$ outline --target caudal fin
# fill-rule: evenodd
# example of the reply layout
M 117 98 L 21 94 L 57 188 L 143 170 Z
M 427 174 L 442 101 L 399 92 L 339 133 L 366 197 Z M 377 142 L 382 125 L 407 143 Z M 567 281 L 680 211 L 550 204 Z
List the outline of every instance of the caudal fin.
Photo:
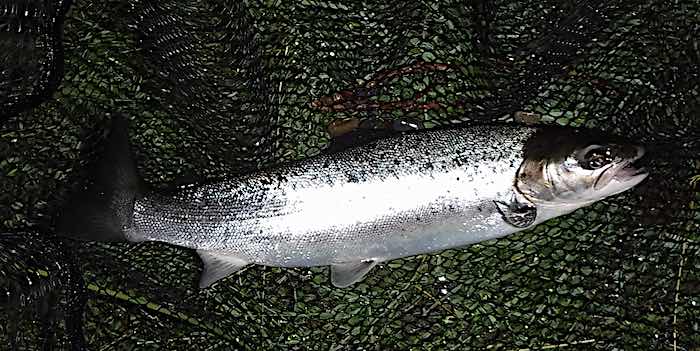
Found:
M 96 241 L 121 241 L 126 240 L 125 230 L 131 227 L 134 204 L 135 199 L 143 192 L 144 186 L 138 175 L 135 163 L 131 153 L 128 138 L 128 131 L 127 118 L 121 114 L 112 117 L 110 133 L 104 142 L 104 147 L 101 156 L 93 166 L 90 172 L 88 182 L 75 191 L 66 203 L 57 220 L 57 230 L 62 235 L 81 240 Z

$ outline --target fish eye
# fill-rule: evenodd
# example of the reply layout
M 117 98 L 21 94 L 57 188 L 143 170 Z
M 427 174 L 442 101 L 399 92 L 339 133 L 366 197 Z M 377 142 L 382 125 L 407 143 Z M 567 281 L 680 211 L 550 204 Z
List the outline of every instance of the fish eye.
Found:
M 615 158 L 611 149 L 607 147 L 601 147 L 588 151 L 584 156 L 580 163 L 583 168 L 586 169 L 593 170 L 601 168 L 613 162 Z

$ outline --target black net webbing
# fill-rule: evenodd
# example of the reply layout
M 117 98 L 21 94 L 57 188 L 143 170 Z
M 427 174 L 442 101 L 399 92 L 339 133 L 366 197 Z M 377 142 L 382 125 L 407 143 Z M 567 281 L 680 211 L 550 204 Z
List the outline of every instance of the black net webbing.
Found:
M 555 1 L 268 1 L 61 1 L 0 1 L 0 344 L 12 349 L 131 349 L 462 350 L 700 350 L 700 3 L 695 0 Z M 144 180 L 157 188 L 221 177 L 285 161 L 312 156 L 327 149 L 402 130 L 473 121 L 514 120 L 521 123 L 554 124 L 603 129 L 646 144 L 651 177 L 633 190 L 512 236 L 455 250 L 392 261 L 373 269 L 363 282 L 343 290 L 329 284 L 327 267 L 288 269 L 252 266 L 205 291 L 195 287 L 202 265 L 194 252 L 160 243 L 84 243 L 58 239 L 53 232 L 53 215 L 65 205 L 67 191 L 86 180 L 86 166 L 94 160 L 112 113 L 131 116 L 131 144 Z
M 60 82 L 63 74 L 63 26 L 64 16 L 71 4 L 70 0 L 62 1 L 5 1 L 0 6 L 0 61 L 2 65 L 0 72 L 0 107 L 0 121 L 25 110 L 30 109 L 50 97 L 53 91 Z

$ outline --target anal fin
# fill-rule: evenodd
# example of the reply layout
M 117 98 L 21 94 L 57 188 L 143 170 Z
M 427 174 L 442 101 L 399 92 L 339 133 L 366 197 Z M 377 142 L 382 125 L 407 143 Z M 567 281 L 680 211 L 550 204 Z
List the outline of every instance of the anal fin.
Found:
M 203 272 L 200 277 L 199 286 L 201 288 L 205 288 L 239 270 L 250 263 L 232 254 L 215 251 L 197 250 L 197 252 L 204 264 Z
M 373 260 L 363 260 L 363 261 L 340 263 L 331 265 L 331 281 L 333 285 L 340 288 L 344 288 L 362 280 L 367 273 L 375 266 L 377 262 Z

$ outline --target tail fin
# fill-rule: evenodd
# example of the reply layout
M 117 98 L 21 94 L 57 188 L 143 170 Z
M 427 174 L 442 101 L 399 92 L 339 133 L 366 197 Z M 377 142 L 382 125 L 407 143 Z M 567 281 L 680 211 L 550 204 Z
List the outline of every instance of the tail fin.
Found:
M 129 144 L 127 118 L 122 115 L 116 115 L 112 117 L 110 134 L 106 139 L 101 156 L 91 169 L 89 183 L 83 186 L 71 196 L 66 203 L 57 220 L 57 231 L 62 235 L 81 240 L 96 241 L 122 241 L 126 240 L 125 230 L 132 226 L 132 220 L 134 201 L 144 191 L 144 186 L 138 175 L 135 163 L 132 157 Z

